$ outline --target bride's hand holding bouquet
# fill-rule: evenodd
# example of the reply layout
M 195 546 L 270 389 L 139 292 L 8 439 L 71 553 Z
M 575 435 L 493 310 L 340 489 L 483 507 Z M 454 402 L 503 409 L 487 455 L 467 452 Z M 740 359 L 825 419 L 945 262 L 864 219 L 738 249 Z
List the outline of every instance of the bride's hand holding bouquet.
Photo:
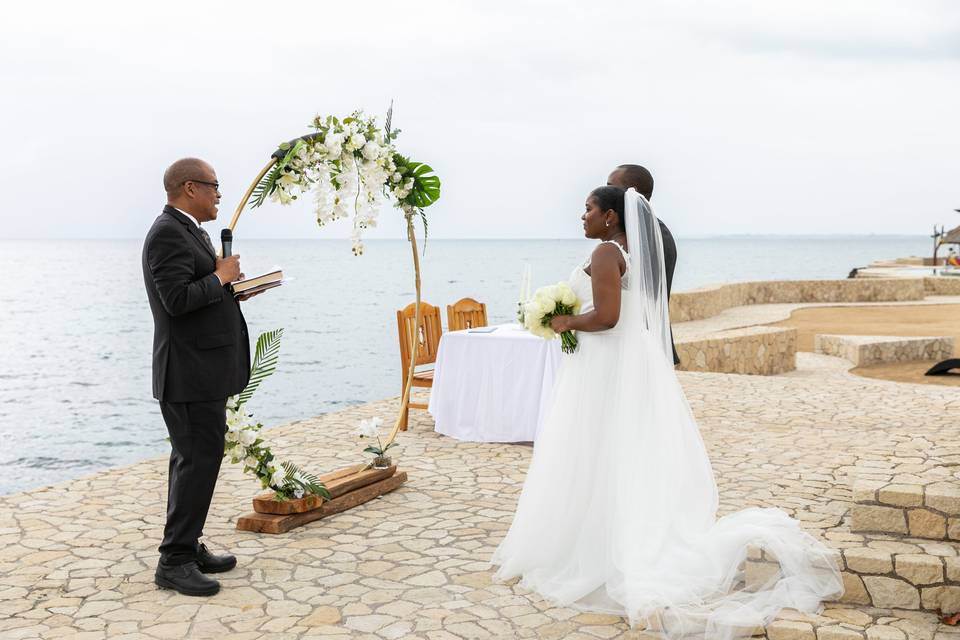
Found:
M 560 335 L 563 353 L 573 353 L 577 347 L 577 339 L 569 326 L 570 316 L 579 313 L 580 302 L 566 281 L 560 283 L 543 287 L 537 290 L 532 298 L 523 304 L 523 316 L 525 328 L 535 335 L 550 340 Z

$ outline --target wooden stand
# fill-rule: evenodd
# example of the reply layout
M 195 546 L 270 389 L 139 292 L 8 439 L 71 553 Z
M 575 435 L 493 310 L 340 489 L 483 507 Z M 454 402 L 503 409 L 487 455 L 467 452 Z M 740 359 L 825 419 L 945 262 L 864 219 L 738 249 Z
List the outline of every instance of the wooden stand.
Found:
M 364 465 L 357 465 L 319 476 L 331 495 L 331 499 L 326 501 L 317 496 L 310 495 L 296 500 L 276 501 L 271 494 L 264 494 L 253 499 L 254 512 L 239 518 L 236 526 L 238 530 L 275 534 L 284 533 L 315 520 L 352 508 L 395 489 L 407 480 L 406 472 L 398 473 L 395 465 L 385 469 L 369 469 Z

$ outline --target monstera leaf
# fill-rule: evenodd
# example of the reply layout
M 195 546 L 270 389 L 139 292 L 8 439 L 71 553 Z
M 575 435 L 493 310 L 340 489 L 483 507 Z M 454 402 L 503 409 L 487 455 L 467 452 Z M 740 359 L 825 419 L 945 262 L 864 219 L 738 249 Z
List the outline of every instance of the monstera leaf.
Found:
M 411 174 L 414 178 L 414 184 L 411 193 L 413 200 L 412 204 L 419 208 L 424 208 L 429 206 L 436 202 L 440 196 L 440 189 L 441 183 L 439 178 L 431 167 L 423 163 L 415 162 L 411 162 L 408 166 Z

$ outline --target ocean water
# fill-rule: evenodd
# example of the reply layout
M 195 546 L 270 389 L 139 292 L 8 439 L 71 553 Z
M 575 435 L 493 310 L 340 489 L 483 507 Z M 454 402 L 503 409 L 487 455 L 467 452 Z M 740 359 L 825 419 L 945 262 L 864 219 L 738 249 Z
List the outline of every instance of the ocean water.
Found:
M 0 241 L 0 439 L 0 494 L 40 486 L 167 452 L 166 432 L 157 403 L 151 396 L 152 319 L 143 288 L 140 264 L 141 240 L 82 241 Z M 414 300 L 413 271 L 410 248 L 405 241 L 370 241 L 364 256 L 354 258 L 345 240 L 250 240 L 235 245 L 247 275 L 282 265 L 289 282 L 243 304 L 251 335 L 279 327 L 285 328 L 278 371 L 264 383 L 248 407 L 268 427 L 400 393 L 401 378 L 395 311 Z M 879 259 L 929 253 L 927 237 L 859 237 L 769 237 L 679 238 L 675 292 L 724 281 L 774 279 L 845 278 L 851 268 Z M 564 279 L 589 252 L 593 242 L 581 240 L 528 240 L 506 241 L 429 240 L 422 260 L 424 300 L 439 306 L 445 324 L 445 306 L 467 295 L 486 302 L 491 323 L 513 321 L 524 263 L 531 263 L 534 287 Z

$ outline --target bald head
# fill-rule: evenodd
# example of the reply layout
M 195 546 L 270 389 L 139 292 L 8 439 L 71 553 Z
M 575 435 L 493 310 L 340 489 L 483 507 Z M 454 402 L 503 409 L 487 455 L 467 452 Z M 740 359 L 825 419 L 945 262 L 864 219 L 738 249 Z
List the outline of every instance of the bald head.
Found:
M 654 182 L 653 178 L 650 172 L 642 166 L 633 164 L 621 164 L 609 175 L 607 184 L 620 187 L 624 189 L 634 188 L 637 192 L 641 194 L 649 201 L 652 197 Z
M 167 168 L 164 174 L 163 182 L 168 204 L 190 214 L 200 223 L 216 219 L 221 196 L 216 172 L 210 164 L 197 158 L 185 158 L 176 161 Z
M 164 188 L 169 198 L 175 197 L 181 193 L 185 182 L 192 180 L 205 181 L 210 181 L 210 177 L 213 173 L 213 168 L 206 162 L 197 158 L 184 158 L 176 161 L 168 167 L 164 173 L 163 180 Z

